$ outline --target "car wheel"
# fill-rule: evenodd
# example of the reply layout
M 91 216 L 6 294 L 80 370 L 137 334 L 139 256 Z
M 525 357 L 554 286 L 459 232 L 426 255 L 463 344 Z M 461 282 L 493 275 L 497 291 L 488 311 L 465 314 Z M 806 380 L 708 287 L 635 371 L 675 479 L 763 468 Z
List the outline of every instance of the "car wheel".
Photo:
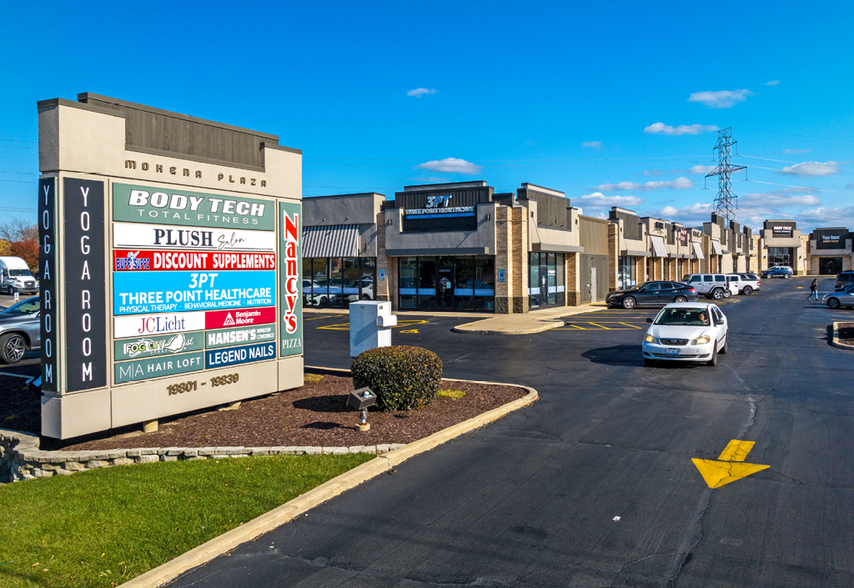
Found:
M 789 279 L 789 274 L 783 274 L 783 278 L 785 279 Z
M 719 288 L 717 288 L 712 291 L 712 297 L 716 300 L 720 300 L 724 297 L 724 293 L 723 289 Z
M 322 307 L 326 307 L 328 303 L 328 299 L 325 297 L 321 297 L 319 301 L 319 306 Z
M 647 358 L 644 358 L 644 365 L 648 367 L 654 366 L 655 362 L 655 360 Z
M 725 339 L 725 341 L 723 346 L 720 350 L 719 353 L 722 354 L 726 354 L 728 350 L 728 335 Z
M 678 296 L 674 299 L 674 303 L 682 303 L 687 302 L 687 298 L 683 296 Z
M 743 290 L 743 295 L 748 296 L 750 296 L 751 295 L 753 290 L 750 286 L 746 286 Z
M 0 337 L 0 360 L 8 364 L 13 364 L 17 363 L 23 358 L 27 348 L 26 342 L 23 336 L 15 333 L 11 333 Z
M 635 307 L 636 305 L 636 300 L 632 297 L 627 297 L 623 299 L 622 304 L 623 308 L 627 309 L 631 309 Z
M 728 289 L 725 289 L 723 293 L 724 298 L 728 298 L 732 296 L 732 292 Z
M 713 351 L 711 359 L 707 362 L 709 366 L 716 366 L 718 361 L 718 359 L 717 342 L 713 347 Z
M 827 302 L 827 306 L 832 309 L 836 309 L 840 307 L 840 301 L 836 298 L 829 298 Z

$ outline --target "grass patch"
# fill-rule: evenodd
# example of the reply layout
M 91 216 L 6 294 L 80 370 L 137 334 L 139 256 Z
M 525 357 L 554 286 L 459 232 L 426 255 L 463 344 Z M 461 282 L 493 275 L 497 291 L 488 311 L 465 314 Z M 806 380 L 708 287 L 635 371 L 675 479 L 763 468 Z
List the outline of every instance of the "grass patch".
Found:
M 272 509 L 334 477 L 375 457 L 369 454 L 354 454 L 339 456 L 279 456 L 216 460 L 169 462 L 115 467 L 0 486 L 0 580 L 5 588 L 32 587 L 109 587 L 118 585 Z
M 325 376 L 318 374 L 304 374 L 304 382 L 307 383 L 315 383 L 320 382 L 323 378 Z
M 437 395 L 440 397 L 446 397 L 454 399 L 460 399 L 465 396 L 465 392 L 460 390 L 447 389 L 449 390 L 440 390 Z

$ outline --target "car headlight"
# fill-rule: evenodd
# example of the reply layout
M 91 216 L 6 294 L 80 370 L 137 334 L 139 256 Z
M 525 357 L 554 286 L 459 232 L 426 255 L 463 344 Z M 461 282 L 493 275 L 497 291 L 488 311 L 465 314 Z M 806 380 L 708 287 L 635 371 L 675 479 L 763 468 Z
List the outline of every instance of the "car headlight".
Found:
M 705 335 L 694 339 L 689 343 L 692 345 L 699 345 L 708 344 L 711 340 L 710 336 Z
M 649 334 L 647 334 L 644 339 L 644 341 L 648 343 L 659 344 L 659 340 L 653 336 Z

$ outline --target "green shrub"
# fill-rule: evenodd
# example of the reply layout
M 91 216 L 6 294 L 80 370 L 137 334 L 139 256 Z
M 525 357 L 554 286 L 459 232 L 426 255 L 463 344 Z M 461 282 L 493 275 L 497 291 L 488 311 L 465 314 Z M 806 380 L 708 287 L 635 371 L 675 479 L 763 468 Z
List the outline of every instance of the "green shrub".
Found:
M 417 409 L 432 403 L 436 398 L 442 376 L 442 361 L 435 353 L 422 348 L 407 346 L 392 346 L 372 349 L 364 352 L 354 359 L 352 365 L 352 374 L 353 384 L 356 389 L 367 386 L 377 395 L 377 407 L 384 411 Z

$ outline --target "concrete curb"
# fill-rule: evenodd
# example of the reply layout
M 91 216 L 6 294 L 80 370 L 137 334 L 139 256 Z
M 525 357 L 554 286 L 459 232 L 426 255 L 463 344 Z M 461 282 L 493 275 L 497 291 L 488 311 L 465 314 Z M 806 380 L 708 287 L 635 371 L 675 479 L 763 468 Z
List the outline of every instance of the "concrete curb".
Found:
M 540 318 L 535 314 L 530 313 L 523 315 L 499 315 L 454 327 L 451 331 L 459 333 L 469 333 L 493 335 L 521 335 L 538 333 L 565 326 L 566 322 L 564 318 L 575 315 L 606 310 L 608 305 L 591 304 L 572 307 L 562 307 L 554 318 Z M 490 322 L 494 325 L 506 325 L 510 322 L 516 322 L 515 317 L 525 317 L 517 322 L 524 324 L 534 324 L 534 326 L 514 328 L 510 326 L 490 326 Z
M 156 588 L 176 578 L 185 572 L 202 565 L 242 544 L 289 522 L 309 510 L 379 475 L 412 458 L 459 436 L 491 423 L 515 411 L 530 405 L 539 398 L 537 391 L 525 386 L 492 382 L 478 382 L 487 384 L 513 386 L 529 391 L 525 396 L 495 409 L 389 452 L 355 468 L 274 509 L 183 554 L 164 564 L 120 585 L 124 588 Z M 330 371 L 350 372 L 346 370 L 318 368 Z
M 843 349 L 854 349 L 854 345 L 845 344 L 839 341 L 839 331 L 840 325 L 848 323 L 838 322 L 833 322 L 833 333 L 832 340 L 830 344 L 835 347 Z
M 538 327 L 528 328 L 517 330 L 499 329 L 479 328 L 475 326 L 478 323 L 471 323 L 462 325 L 452 328 L 452 332 L 461 333 L 470 333 L 492 335 L 521 335 L 538 333 L 564 326 L 565 322 L 563 320 L 544 324 Z

